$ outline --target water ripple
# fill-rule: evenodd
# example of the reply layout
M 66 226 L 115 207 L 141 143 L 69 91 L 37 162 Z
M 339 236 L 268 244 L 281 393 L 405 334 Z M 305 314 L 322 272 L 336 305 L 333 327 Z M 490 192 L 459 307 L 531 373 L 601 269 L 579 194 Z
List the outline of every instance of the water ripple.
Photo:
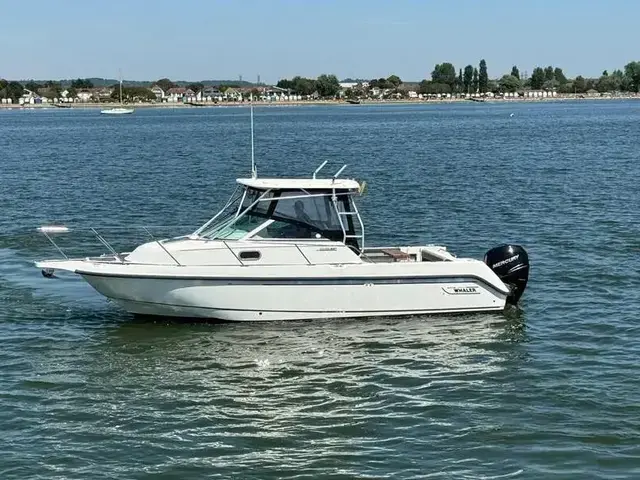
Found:
M 370 190 L 360 199 L 371 237 L 381 243 L 442 242 L 458 254 L 480 257 L 488 247 L 507 241 L 523 243 L 533 261 L 532 280 L 519 309 L 500 315 L 439 316 L 349 321 L 281 322 L 253 325 L 153 321 L 124 314 L 75 278 L 63 276 L 57 281 L 44 280 L 29 262 L 56 252 L 32 230 L 41 223 L 61 222 L 80 228 L 91 226 L 157 225 L 164 235 L 185 233 L 184 225 L 197 226 L 229 193 L 224 181 L 247 174 L 248 140 L 246 108 L 142 111 L 127 119 L 105 119 L 88 111 L 4 112 L 0 133 L 3 217 L 0 221 L 0 430 L 0 478 L 61 479 L 80 478 L 405 478 L 409 479 L 640 478 L 638 379 L 639 237 L 636 142 L 640 117 L 635 102 L 538 104 L 334 108 L 256 109 L 257 156 L 260 174 L 311 173 L 322 160 L 350 164 L 350 174 L 367 180 Z M 71 252 L 102 251 L 86 230 L 60 240 Z M 144 240 L 143 231 L 106 229 L 108 239 L 124 250 Z

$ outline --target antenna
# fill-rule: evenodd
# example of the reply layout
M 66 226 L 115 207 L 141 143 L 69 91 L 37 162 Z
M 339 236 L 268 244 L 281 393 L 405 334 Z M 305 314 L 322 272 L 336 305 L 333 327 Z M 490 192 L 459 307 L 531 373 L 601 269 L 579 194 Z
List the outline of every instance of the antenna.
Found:
M 250 95 L 250 107 L 251 129 L 251 172 L 252 178 L 257 178 L 257 170 L 255 165 L 254 148 L 254 132 L 253 109 L 253 92 Z

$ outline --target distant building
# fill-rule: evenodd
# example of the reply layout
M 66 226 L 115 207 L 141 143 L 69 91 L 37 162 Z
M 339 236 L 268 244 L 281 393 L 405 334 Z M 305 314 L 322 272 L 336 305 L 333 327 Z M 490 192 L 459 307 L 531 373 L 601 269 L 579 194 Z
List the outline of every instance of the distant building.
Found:
M 182 87 L 175 87 L 170 89 L 166 91 L 166 96 L 169 102 L 179 102 L 186 101 L 186 99 L 194 97 L 195 99 L 195 92 L 190 89 Z
M 92 93 L 91 94 L 94 100 L 101 101 L 110 99 L 113 92 L 113 89 L 109 87 L 96 87 L 87 90 Z
M 153 85 L 150 90 L 155 96 L 157 100 L 161 100 L 165 98 L 165 92 L 160 86 L 156 85 Z
M 215 86 L 205 86 L 202 90 L 201 94 L 203 99 L 206 101 L 218 101 L 222 99 L 223 95 L 219 88 Z
M 86 89 L 78 91 L 76 96 L 80 102 L 89 102 L 92 98 L 93 96 L 91 91 L 87 89 Z
M 282 87 L 273 86 L 271 87 L 262 87 L 258 89 L 259 91 L 260 99 L 268 101 L 284 101 L 288 100 L 290 92 L 288 89 L 280 88 Z
M 19 103 L 22 104 L 28 104 L 41 103 L 41 98 L 37 93 L 27 89 L 24 89 L 24 93 L 23 94 L 19 99 Z
M 237 88 L 229 87 L 231 88 L 227 88 L 224 92 L 224 98 L 227 100 L 238 101 L 242 100 L 242 92 Z
M 168 89 L 166 92 L 166 96 L 170 97 L 181 96 L 185 93 L 187 89 L 183 87 L 175 87 Z
M 215 86 L 210 85 L 208 86 L 204 86 L 202 90 L 202 93 L 206 96 L 216 95 L 220 93 L 220 92 L 219 88 Z

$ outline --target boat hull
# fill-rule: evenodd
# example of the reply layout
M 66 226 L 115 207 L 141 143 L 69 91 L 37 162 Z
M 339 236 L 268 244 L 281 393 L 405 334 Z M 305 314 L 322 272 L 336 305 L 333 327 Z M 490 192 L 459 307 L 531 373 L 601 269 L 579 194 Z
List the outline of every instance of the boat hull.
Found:
M 132 114 L 134 113 L 134 109 L 119 108 L 115 108 L 113 109 L 103 110 L 99 113 L 106 115 L 121 115 Z
M 82 274 L 83 278 L 96 290 L 130 313 L 159 316 L 217 319 L 229 321 L 262 321 L 316 319 L 323 318 L 386 317 L 428 314 L 503 311 L 507 296 L 476 278 L 449 278 L 427 277 L 372 279 L 263 279 L 240 280 L 236 279 L 198 279 L 136 278 Z

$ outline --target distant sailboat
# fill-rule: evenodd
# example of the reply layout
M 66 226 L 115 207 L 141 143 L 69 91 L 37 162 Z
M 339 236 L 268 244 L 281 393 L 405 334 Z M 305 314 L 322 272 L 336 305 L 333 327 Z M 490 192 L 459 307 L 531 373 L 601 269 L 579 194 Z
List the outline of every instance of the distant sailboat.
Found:
M 121 106 L 109 109 L 101 110 L 100 114 L 121 115 L 126 114 L 130 114 L 134 113 L 134 108 L 126 108 L 122 106 L 122 76 L 120 75 L 119 93 L 120 105 Z

